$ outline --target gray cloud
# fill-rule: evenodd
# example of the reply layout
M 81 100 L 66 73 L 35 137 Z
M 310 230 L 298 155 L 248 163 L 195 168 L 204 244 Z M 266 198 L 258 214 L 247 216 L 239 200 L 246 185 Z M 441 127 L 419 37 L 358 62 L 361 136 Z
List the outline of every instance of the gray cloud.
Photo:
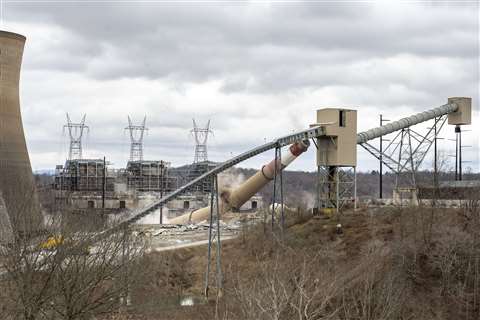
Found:
M 172 78 L 181 81 L 204 81 L 209 78 L 247 72 L 254 75 L 257 81 L 268 87 L 268 80 L 261 77 L 266 72 L 271 75 L 272 69 L 286 70 L 293 78 L 292 69 L 301 73 L 313 66 L 349 64 L 360 59 L 384 58 L 391 55 L 406 54 L 430 57 L 463 57 L 476 58 L 478 18 L 473 7 L 452 7 L 400 6 L 394 11 L 369 5 L 298 4 L 261 6 L 241 4 L 231 5 L 177 5 L 161 3 L 123 3 L 119 4 L 103 3 L 71 4 L 46 3 L 23 5 L 8 3 L 6 12 L 18 21 L 49 23 L 56 25 L 66 30 L 65 48 L 54 47 L 57 59 L 40 61 L 31 66 L 37 68 L 58 68 L 63 70 L 72 66 L 72 60 L 79 70 L 97 78 L 137 77 L 158 78 Z
M 231 152 L 237 153 L 249 147 L 312 122 L 315 107 L 338 105 L 357 107 L 365 129 L 377 124 L 372 115 L 383 112 L 395 117 L 445 103 L 447 96 L 471 96 L 478 102 L 479 68 L 478 5 L 430 4 L 358 4 L 308 3 L 300 4 L 236 3 L 232 4 L 118 3 L 32 2 L 26 3 L 8 2 L 5 7 L 6 26 L 27 36 L 22 79 L 22 102 L 32 160 L 38 167 L 51 166 L 57 150 L 47 144 L 49 140 L 61 145 L 60 131 L 67 111 L 78 117 L 85 112 L 91 127 L 91 150 L 93 155 L 107 152 L 118 159 L 125 158 L 119 147 L 127 143 L 123 139 L 127 113 L 139 119 L 146 113 L 151 130 L 146 142 L 153 157 L 170 158 L 177 162 L 191 157 L 193 141 L 188 137 L 192 116 L 204 120 L 211 118 L 216 134 L 211 154 L 219 158 Z M 472 144 L 478 145 L 478 138 L 472 138 Z

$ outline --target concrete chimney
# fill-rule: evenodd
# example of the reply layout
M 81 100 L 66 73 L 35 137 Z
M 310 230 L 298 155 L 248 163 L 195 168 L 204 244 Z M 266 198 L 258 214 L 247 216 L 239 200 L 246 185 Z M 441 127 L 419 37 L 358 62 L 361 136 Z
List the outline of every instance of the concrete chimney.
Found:
M 221 191 L 221 199 L 219 206 L 220 210 L 220 214 L 231 211 L 236 211 L 247 201 L 271 181 L 272 181 L 276 172 L 278 173 L 285 168 L 299 156 L 307 150 L 309 146 L 309 141 L 306 140 L 301 142 L 297 142 L 291 145 L 285 155 L 283 155 L 281 159 L 273 160 L 246 181 L 233 190 L 225 190 Z M 191 213 L 185 214 L 169 220 L 169 224 L 185 224 L 191 222 L 199 222 L 208 219 L 210 214 L 210 207 L 206 207 L 197 210 Z

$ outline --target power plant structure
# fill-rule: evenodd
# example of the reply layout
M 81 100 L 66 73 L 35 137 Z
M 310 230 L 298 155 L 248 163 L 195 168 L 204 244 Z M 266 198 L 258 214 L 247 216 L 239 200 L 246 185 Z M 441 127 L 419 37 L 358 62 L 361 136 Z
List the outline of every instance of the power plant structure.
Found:
M 41 229 L 42 223 L 42 214 L 36 191 L 28 152 L 23 129 L 19 97 L 19 84 L 22 59 L 26 38 L 18 34 L 4 31 L 0 31 L 0 63 L 1 67 L 0 86 L 0 193 L 1 201 L 0 212 L 1 225 L 6 233 L 9 229 L 16 233 L 22 233 L 34 231 Z
M 175 216 L 169 216 L 171 223 L 181 223 L 218 220 L 224 212 L 237 212 L 273 179 L 273 205 L 279 194 L 283 213 L 282 171 L 295 159 L 307 150 L 311 142 L 315 145 L 317 172 L 316 208 L 318 212 L 338 211 L 347 206 L 356 207 L 356 184 L 357 146 L 360 145 L 396 175 L 394 198 L 398 203 L 418 203 L 418 186 L 416 180 L 416 173 L 445 123 L 455 126 L 457 137 L 457 153 L 461 153 L 461 126 L 471 123 L 471 98 L 461 97 L 451 97 L 445 105 L 362 132 L 357 133 L 357 111 L 346 108 L 324 108 L 317 110 L 315 122 L 308 129 L 276 139 L 245 152 L 222 163 L 217 164 L 208 161 L 207 142 L 211 132 L 209 120 L 205 128 L 200 128 L 194 119 L 192 132 L 196 142 L 194 161 L 186 183 L 180 182 L 177 176 L 169 175 L 172 171 L 168 162 L 161 160 L 144 160 L 143 139 L 146 129 L 146 116 L 141 125 L 133 125 L 129 116 L 127 129 L 131 136 L 130 157 L 125 169 L 109 169 L 107 159 L 84 159 L 82 141 L 84 131 L 88 129 L 85 114 L 79 123 L 73 123 L 67 113 L 67 124 L 63 127 L 68 129 L 70 140 L 70 149 L 65 165 L 58 165 L 54 184 L 58 197 L 63 203 L 81 208 L 120 211 L 126 209 L 132 210 L 130 216 L 120 223 L 98 234 L 102 237 L 165 207 L 171 209 Z M 21 120 L 18 89 L 22 56 L 25 37 L 7 32 L 0 32 L 1 89 L 0 96 L 1 100 L 0 173 L 2 177 L 0 184 L 0 228 L 17 232 L 27 232 L 40 228 L 42 219 L 41 210 L 36 193 Z M 275 150 L 275 159 L 241 185 L 226 189 L 218 189 L 218 175 L 237 164 L 268 150 Z M 386 148 L 377 149 L 370 141 L 391 134 L 395 134 Z M 419 133 L 413 126 L 430 120 L 434 122 L 426 134 Z M 461 180 L 461 155 L 457 161 L 457 180 Z M 289 146 L 288 150 L 282 157 L 282 148 Z M 258 207 L 256 201 L 251 203 L 251 209 Z M 272 222 L 274 209 L 272 205 Z
M 124 129 L 129 131 L 130 141 L 130 157 L 126 167 L 127 187 L 128 190 L 134 190 L 144 192 L 159 192 L 162 197 L 165 192 L 171 192 L 176 186 L 176 184 L 173 178 L 169 176 L 169 171 L 170 163 L 162 160 L 148 161 L 144 161 L 143 156 L 143 145 L 144 133 L 149 130 L 146 126 L 146 115 L 140 125 L 133 125 L 130 116 L 128 116 L 128 126 Z
M 293 144 L 293 151 L 290 147 L 290 153 L 294 156 L 299 142 L 303 142 L 302 153 L 308 144 L 308 140 L 312 139 L 317 149 L 317 164 L 319 168 L 318 193 L 317 210 L 332 210 L 339 211 L 346 203 L 351 202 L 355 208 L 356 202 L 356 153 L 357 145 L 361 146 L 374 156 L 379 159 L 397 175 L 408 174 L 414 176 L 425 156 L 426 150 L 430 149 L 434 140 L 429 139 L 427 134 L 416 138 L 417 144 L 412 144 L 413 126 L 431 120 L 437 121 L 448 119 L 451 125 L 466 125 L 471 123 L 471 98 L 460 97 L 448 98 L 448 103 L 439 107 L 404 118 L 360 133 L 356 132 L 357 125 L 356 110 L 337 108 L 321 109 L 317 111 L 317 123 L 313 124 L 309 129 L 279 138 L 245 152 L 220 164 L 211 170 L 177 189 L 155 202 L 143 208 L 139 209 L 121 223 L 102 232 L 100 238 L 137 221 L 157 210 L 163 205 L 187 192 L 194 186 L 209 180 L 212 186 L 212 193 L 210 206 L 174 219 L 174 223 L 196 222 L 205 218 L 209 211 L 210 223 L 225 211 L 221 208 L 236 209 L 230 205 L 232 194 L 237 194 L 232 198 L 243 199 L 259 191 L 266 183 L 253 183 L 250 179 L 232 192 L 223 193 L 223 202 L 219 201 L 222 191 L 218 189 L 217 175 L 239 163 L 271 149 L 276 149 L 274 164 L 283 163 L 279 150 L 283 147 Z M 400 131 L 403 140 L 406 136 L 409 142 L 407 148 L 400 142 L 396 150 L 398 156 L 395 160 L 391 155 L 380 151 L 369 142 L 377 138 Z M 408 201 L 414 204 L 417 200 L 417 191 L 409 190 Z M 264 171 L 273 166 L 268 164 L 256 176 L 263 176 L 265 181 L 272 178 Z M 284 165 L 273 165 L 274 170 L 273 178 L 282 173 Z M 353 168 L 353 177 L 348 174 L 339 174 L 345 168 Z M 353 197 L 347 196 L 348 188 L 353 192 Z M 405 148 L 409 151 L 406 157 L 402 152 Z M 439 131 L 435 129 L 435 138 Z M 341 184 L 349 186 L 342 188 Z M 401 205 L 403 199 L 398 199 Z M 322 170 L 326 175 L 321 175 Z
M 177 169 L 172 171 L 170 163 L 163 160 L 145 160 L 143 143 L 145 130 L 147 131 L 145 115 L 141 124 L 135 125 L 128 116 L 128 126 L 124 129 L 129 132 L 130 140 L 130 157 L 124 169 L 110 169 L 107 159 L 82 159 L 81 153 L 69 151 L 69 156 L 64 165 L 57 165 L 55 177 L 56 203 L 69 206 L 79 210 L 87 210 L 98 209 L 104 212 L 111 213 L 120 212 L 124 210 L 134 210 L 160 198 L 208 171 L 217 165 L 208 161 L 206 150 L 207 137 L 211 132 L 209 120 L 206 128 L 198 128 L 194 120 L 195 128 L 190 132 L 195 133 L 195 157 L 197 161 L 188 166 L 186 172 Z M 173 218 L 186 212 L 191 212 L 207 205 L 210 192 L 210 183 L 206 182 L 199 187 L 195 187 L 173 201 L 166 205 L 167 211 L 166 218 Z M 77 150 L 83 150 L 81 143 L 83 129 L 88 127 L 85 123 L 85 114 L 79 124 L 72 123 L 67 116 L 70 135 L 70 146 L 75 146 Z M 260 209 L 263 203 L 261 197 L 255 195 L 248 204 L 241 209 L 250 211 Z M 77 154 L 76 159 L 70 159 L 72 154 Z M 160 218 L 163 222 L 163 210 Z
M 205 128 L 200 128 L 193 119 L 193 132 L 196 141 L 194 161 L 185 183 L 171 172 L 170 163 L 162 160 L 144 160 L 143 140 L 146 129 L 146 116 L 140 125 L 133 125 L 129 116 L 127 129 L 130 134 L 130 156 L 125 168 L 115 170 L 108 168 L 109 162 L 105 159 L 84 159 L 82 137 L 87 127 L 84 114 L 80 123 L 73 123 L 67 113 L 67 124 L 70 140 L 68 157 L 64 165 L 57 166 L 55 181 L 56 197 L 62 204 L 88 210 L 101 209 L 102 213 L 115 212 L 127 212 L 123 220 L 93 234 L 92 244 L 124 229 L 153 213 L 160 212 L 159 224 L 164 224 L 162 210 L 168 207 L 168 224 L 181 225 L 206 221 L 208 225 L 208 259 L 204 293 L 208 294 L 212 247 L 216 243 L 217 287 L 222 287 L 220 220 L 230 214 L 237 215 L 249 200 L 251 209 L 259 209 L 256 194 L 272 181 L 273 193 L 270 210 L 272 231 L 277 217 L 277 198 L 280 197 L 281 230 L 284 231 L 285 214 L 283 191 L 283 171 L 313 144 L 316 149 L 317 182 L 315 212 L 329 214 L 350 207 L 355 209 L 357 204 L 357 147 L 361 146 L 395 174 L 394 203 L 416 205 L 420 202 L 419 196 L 435 198 L 441 193 L 456 193 L 460 199 L 478 198 L 479 182 L 462 181 L 462 157 L 461 126 L 471 124 L 472 100 L 467 97 L 451 97 L 444 105 L 391 122 L 363 132 L 357 133 L 357 110 L 333 107 L 317 109 L 314 123 L 307 129 L 275 139 L 218 164 L 209 162 L 207 150 L 208 136 L 211 132 L 209 120 Z M 30 234 L 42 229 L 42 214 L 36 191 L 23 130 L 19 101 L 19 78 L 25 37 L 0 30 L 0 242 L 10 242 L 18 235 Z M 433 188 L 419 188 L 416 174 L 433 144 L 436 159 L 438 134 L 447 122 L 453 126 L 456 134 L 455 181 L 447 183 L 435 181 Z M 270 150 L 275 150 L 274 159 L 245 181 L 236 186 L 226 187 L 219 185 L 219 176 L 235 165 Z M 393 134 L 386 148 L 377 148 L 371 141 Z M 414 126 L 429 121 L 434 121 L 425 134 L 421 133 Z
M 141 125 L 133 125 L 130 117 L 128 117 L 128 126 L 124 129 L 129 130 L 131 140 L 129 160 L 125 169 L 117 170 L 109 168 L 109 162 L 105 159 L 83 159 L 82 152 L 82 138 L 84 129 L 89 128 L 85 123 L 85 114 L 80 123 L 72 123 L 67 115 L 68 122 L 66 126 L 69 130 L 70 142 L 69 156 L 64 165 L 57 165 L 55 175 L 55 187 L 56 193 L 55 197 L 57 204 L 67 205 L 80 210 L 85 209 L 100 209 L 104 212 L 112 212 L 134 208 L 143 205 L 144 200 L 148 203 L 152 197 L 148 196 L 143 199 L 141 194 L 146 193 L 153 194 L 158 197 L 176 188 L 176 180 L 169 176 L 169 163 L 162 160 L 154 161 L 143 160 L 143 142 L 144 132 L 149 129 L 145 127 L 146 116 Z
M 77 207 L 90 208 L 90 209 L 99 207 L 96 200 L 100 198 L 102 203 L 101 207 L 105 207 L 105 196 L 114 191 L 114 177 L 112 172 L 107 169 L 107 164 L 105 159 L 84 159 L 83 152 L 83 141 L 84 133 L 89 131 L 89 127 L 86 123 L 86 114 L 83 115 L 80 122 L 76 123 L 72 121 L 68 112 L 66 115 L 67 123 L 63 126 L 63 130 L 67 129 L 69 138 L 69 148 L 68 157 L 64 165 L 57 165 L 55 171 L 55 176 L 54 189 L 56 190 L 55 197 L 55 203 L 64 206 L 73 204 Z

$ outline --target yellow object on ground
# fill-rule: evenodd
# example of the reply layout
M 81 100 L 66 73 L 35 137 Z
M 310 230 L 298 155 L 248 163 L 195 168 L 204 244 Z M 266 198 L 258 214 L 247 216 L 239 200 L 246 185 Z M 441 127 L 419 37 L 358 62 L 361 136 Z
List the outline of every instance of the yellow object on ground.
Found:
M 331 218 L 335 215 L 336 211 L 336 208 L 322 208 L 321 210 L 320 208 L 320 213 L 324 215 L 329 218 Z
M 59 235 L 55 236 L 51 236 L 44 242 L 40 244 L 40 247 L 41 249 L 50 250 L 54 249 L 60 245 L 63 244 L 64 240 L 63 236 Z

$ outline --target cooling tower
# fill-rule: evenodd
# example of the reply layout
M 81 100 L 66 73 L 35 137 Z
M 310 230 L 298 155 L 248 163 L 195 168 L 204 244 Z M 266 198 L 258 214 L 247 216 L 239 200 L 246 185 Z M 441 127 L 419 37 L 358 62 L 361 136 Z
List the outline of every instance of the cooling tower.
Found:
M 14 231 L 27 233 L 41 228 L 42 217 L 33 177 L 22 124 L 19 100 L 19 81 L 23 50 L 26 38 L 21 35 L 0 30 L 0 193 L 3 197 L 7 213 Z M 2 224 L 7 223 L 2 220 Z

